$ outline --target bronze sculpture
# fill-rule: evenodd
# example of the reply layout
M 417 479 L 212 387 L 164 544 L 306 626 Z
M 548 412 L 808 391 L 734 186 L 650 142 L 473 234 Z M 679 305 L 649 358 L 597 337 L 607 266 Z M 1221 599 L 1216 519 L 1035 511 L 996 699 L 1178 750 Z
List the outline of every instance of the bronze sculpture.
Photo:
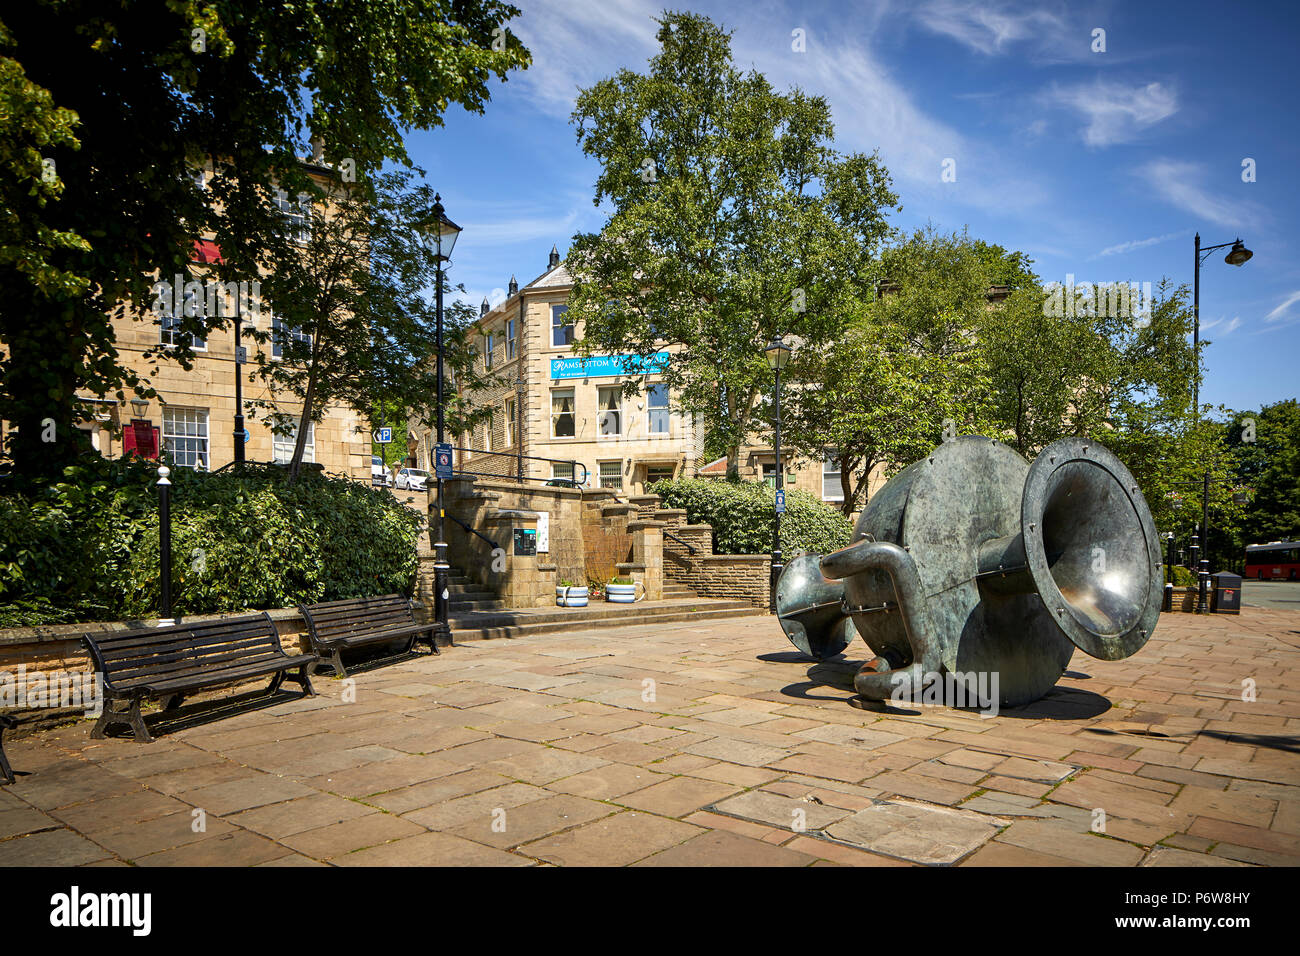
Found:
M 817 659 L 833 658 L 848 646 L 855 628 L 875 654 L 854 677 L 856 690 L 867 699 L 909 698 L 942 675 L 973 683 L 977 675 L 993 674 L 999 704 L 1017 705 L 1038 699 L 1050 690 L 1065 670 L 1075 646 L 1106 661 L 1128 657 L 1144 646 L 1158 619 L 1161 599 L 1160 548 L 1150 511 L 1129 470 L 1107 449 L 1088 439 L 1066 438 L 1047 446 L 1031 465 L 999 440 L 965 435 L 945 442 L 895 476 L 873 496 L 857 521 L 851 545 L 825 556 L 801 555 L 787 565 L 777 585 L 779 622 L 794 645 Z

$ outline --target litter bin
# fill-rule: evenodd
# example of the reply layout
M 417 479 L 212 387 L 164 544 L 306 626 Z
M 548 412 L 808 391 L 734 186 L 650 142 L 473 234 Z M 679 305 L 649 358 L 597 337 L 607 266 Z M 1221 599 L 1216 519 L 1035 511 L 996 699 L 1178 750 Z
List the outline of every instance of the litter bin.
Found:
M 1239 614 L 1241 606 L 1241 590 L 1242 576 L 1230 572 L 1222 571 L 1210 576 L 1212 585 L 1210 607 L 1211 613 Z

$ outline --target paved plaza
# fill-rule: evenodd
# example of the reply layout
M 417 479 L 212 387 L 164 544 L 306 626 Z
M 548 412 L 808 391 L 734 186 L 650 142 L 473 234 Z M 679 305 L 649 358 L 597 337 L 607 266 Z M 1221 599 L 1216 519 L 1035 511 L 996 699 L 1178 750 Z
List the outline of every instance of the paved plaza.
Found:
M 0 865 L 704 865 L 1221 866 L 1300 865 L 1300 611 L 1249 608 L 1239 617 L 1165 614 L 1149 644 L 1131 659 L 1106 663 L 1077 652 L 1058 689 L 1038 703 L 989 717 L 942 707 L 863 705 L 852 693 L 853 660 L 814 665 L 792 650 L 772 617 L 618 628 L 479 642 L 356 672 L 350 682 L 317 677 L 318 698 L 298 700 L 289 690 L 260 705 L 247 687 L 213 712 L 213 698 L 186 707 L 155 744 L 89 739 L 90 720 L 15 740 L 8 748 L 19 782 L 0 789 Z M 849 650 L 860 661 L 868 650 L 859 640 Z

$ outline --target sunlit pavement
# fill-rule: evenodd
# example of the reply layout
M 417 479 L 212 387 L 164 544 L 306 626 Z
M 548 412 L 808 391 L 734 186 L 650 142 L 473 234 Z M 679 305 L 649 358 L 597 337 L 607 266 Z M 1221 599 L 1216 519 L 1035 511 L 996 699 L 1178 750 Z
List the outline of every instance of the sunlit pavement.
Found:
M 1242 586 L 1243 606 L 1296 611 L 1300 613 L 1300 581 L 1260 581 L 1244 580 Z
M 179 724 L 153 744 L 89 739 L 90 721 L 12 741 L 8 748 L 19 782 L 0 789 L 0 865 L 628 865 L 1295 865 L 1300 862 L 1300 612 L 1248 608 L 1240 617 L 1165 614 L 1148 646 L 1128 661 L 1102 662 L 1078 652 L 1057 689 L 1041 702 L 991 717 L 939 707 L 865 708 L 851 704 L 853 661 L 815 666 L 795 653 L 769 617 L 598 630 L 469 644 L 355 673 L 355 683 L 317 677 L 318 698 L 299 700 L 287 691 L 268 707 L 245 704 L 233 716 L 212 720 L 211 702 L 186 706 Z

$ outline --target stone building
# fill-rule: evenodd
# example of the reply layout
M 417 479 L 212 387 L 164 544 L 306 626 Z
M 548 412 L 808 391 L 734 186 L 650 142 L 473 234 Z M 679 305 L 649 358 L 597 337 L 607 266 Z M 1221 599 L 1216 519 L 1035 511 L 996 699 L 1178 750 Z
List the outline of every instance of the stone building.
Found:
M 120 362 L 154 386 L 158 400 L 94 400 L 97 413 L 80 427 L 89 432 L 92 445 L 105 457 L 118 457 L 129 452 L 155 458 L 160 450 L 176 465 L 213 470 L 234 460 L 236 349 L 232 328 L 193 342 L 195 359 L 189 372 L 173 361 L 145 358 L 145 350 L 172 343 L 171 318 L 192 301 L 207 314 L 231 315 L 236 307 L 241 308 L 245 333 L 250 327 L 273 333 L 272 343 L 262 345 L 244 333 L 241 341 L 247 352 L 242 385 L 246 431 L 245 460 L 254 462 L 287 462 L 292 456 L 296 434 L 276 435 L 267 419 L 252 420 L 250 402 L 275 398 L 276 408 L 296 424 L 303 406 L 290 395 L 273 396 L 262 382 L 248 378 L 258 351 L 269 350 L 272 362 L 278 358 L 277 336 L 299 336 L 298 330 L 282 328 L 270 309 L 256 300 L 256 282 L 230 289 L 207 283 L 206 266 L 219 260 L 220 251 L 209 237 L 197 240 L 189 275 L 166 277 L 163 298 L 171 303 L 154 314 L 151 303 L 135 314 L 120 313 L 112 319 Z M 328 473 L 369 481 L 371 448 L 368 422 L 349 408 L 325 406 L 321 421 L 310 428 L 303 461 L 318 463 Z M 310 230 L 313 213 L 305 195 L 293 200 L 282 193 L 278 200 L 292 229 Z M 335 174 L 331 168 L 307 163 L 306 170 L 321 182 Z
M 650 374 L 625 374 L 634 356 L 601 355 L 582 360 L 573 353 L 572 344 L 583 331 L 565 318 L 572 280 L 553 246 L 545 272 L 521 287 L 512 276 L 506 300 L 493 308 L 485 301 L 473 332 L 482 365 L 502 378 L 504 384 L 474 394 L 474 402 L 493 408 L 492 421 L 463 436 L 447 436 L 456 446 L 456 472 L 540 480 L 571 479 L 587 487 L 604 488 L 622 496 L 643 494 L 647 485 L 664 478 L 725 475 L 725 464 L 703 459 L 702 435 L 691 414 L 680 410 L 671 391 L 653 372 L 658 362 L 670 362 L 678 346 L 666 345 L 647 366 Z M 838 471 L 827 461 L 808 460 L 783 450 L 787 487 L 803 489 L 834 505 L 841 499 Z M 741 479 L 775 481 L 776 458 L 770 443 L 760 440 L 741 449 Z M 431 430 L 412 421 L 408 446 L 411 466 L 432 470 L 430 450 L 436 439 Z M 640 393 L 631 398 L 622 395 L 620 385 L 630 377 L 644 382 Z

